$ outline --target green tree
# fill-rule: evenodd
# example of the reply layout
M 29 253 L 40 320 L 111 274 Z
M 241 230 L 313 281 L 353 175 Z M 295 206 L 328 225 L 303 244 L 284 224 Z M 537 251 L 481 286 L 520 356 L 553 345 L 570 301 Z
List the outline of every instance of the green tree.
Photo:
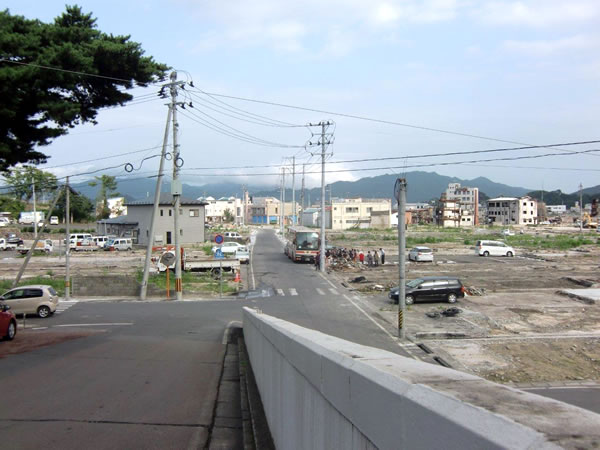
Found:
M 8 10 L 0 11 L 0 120 L 0 170 L 5 171 L 14 164 L 30 162 L 43 163 L 48 157 L 35 147 L 47 145 L 56 137 L 66 134 L 69 128 L 88 122 L 97 123 L 95 119 L 100 108 L 123 105 L 134 97 L 125 91 L 137 86 L 145 86 L 163 77 L 168 67 L 145 56 L 141 44 L 131 41 L 129 36 L 106 34 L 97 29 L 96 20 L 91 14 L 84 14 L 79 6 L 67 6 L 65 12 L 51 23 L 11 15 Z
M 74 222 L 89 222 L 92 218 L 94 207 L 93 202 L 88 198 L 86 196 L 71 188 L 69 201 L 70 213 Z M 55 209 L 53 215 L 64 218 L 65 217 L 66 201 L 65 190 L 62 189 Z
M 117 192 L 116 193 L 117 184 L 115 176 L 103 175 L 99 177 L 97 175 L 94 181 L 89 182 L 88 184 L 93 187 L 100 186 L 100 188 L 96 199 L 97 203 L 96 217 L 99 219 L 105 219 L 109 217 L 110 213 L 110 209 L 108 206 L 108 198 L 121 195 Z
M 33 193 L 33 183 L 35 183 L 36 193 L 39 199 L 45 194 L 51 194 L 57 189 L 57 177 L 51 173 L 41 170 L 31 166 L 20 167 L 14 168 L 4 175 L 5 182 L 11 189 L 15 197 L 19 200 L 29 201 Z
M 235 218 L 231 210 L 229 209 L 225 209 L 223 213 L 223 221 L 229 223 L 230 223 L 234 222 Z
M 0 211 L 4 211 L 11 212 L 13 219 L 18 219 L 19 213 L 25 209 L 24 203 L 14 198 L 5 196 L 0 196 Z

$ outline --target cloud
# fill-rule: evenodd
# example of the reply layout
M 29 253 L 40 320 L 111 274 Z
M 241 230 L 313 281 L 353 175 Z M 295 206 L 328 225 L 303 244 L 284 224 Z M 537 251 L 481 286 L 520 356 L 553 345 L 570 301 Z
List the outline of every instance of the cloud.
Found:
M 535 27 L 551 27 L 576 23 L 589 22 L 597 19 L 600 15 L 600 2 L 596 0 L 534 0 L 530 1 L 493 1 L 485 4 L 474 12 L 475 17 L 487 23 L 506 25 L 523 25 Z
M 279 51 L 293 53 L 303 51 L 307 53 L 329 56 L 343 56 L 360 47 L 386 39 L 390 32 L 407 24 L 429 23 L 453 20 L 459 11 L 459 0 L 377 0 L 370 2 L 358 0 L 307 0 L 303 2 L 283 2 L 276 0 L 256 0 L 252 2 L 237 0 L 202 3 L 201 10 L 197 2 L 180 0 L 197 17 L 205 31 L 194 48 L 199 51 L 225 46 L 234 47 L 264 47 Z
M 553 40 L 546 40 L 524 41 L 509 40 L 504 42 L 502 46 L 506 50 L 511 52 L 522 53 L 539 56 L 545 56 L 560 52 L 569 52 L 596 48 L 600 46 L 600 40 L 596 37 L 581 35 L 576 35 L 570 37 Z

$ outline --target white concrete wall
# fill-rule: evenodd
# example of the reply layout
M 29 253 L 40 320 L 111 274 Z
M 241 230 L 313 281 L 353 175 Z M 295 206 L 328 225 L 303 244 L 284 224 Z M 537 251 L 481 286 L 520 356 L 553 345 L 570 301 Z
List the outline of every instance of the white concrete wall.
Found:
M 572 447 L 591 448 L 600 438 L 600 415 L 552 400 L 486 381 L 478 377 L 410 359 L 385 351 L 352 343 L 244 308 L 244 335 L 251 363 L 275 444 L 278 449 L 422 449 L 455 448 L 465 449 L 520 448 L 526 449 Z

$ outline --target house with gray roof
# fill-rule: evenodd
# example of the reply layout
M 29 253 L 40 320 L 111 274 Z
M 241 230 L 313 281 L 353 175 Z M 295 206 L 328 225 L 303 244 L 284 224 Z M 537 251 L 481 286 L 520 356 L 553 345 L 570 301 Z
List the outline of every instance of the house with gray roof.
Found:
M 154 199 L 149 197 L 141 200 L 127 202 L 127 215 L 116 218 L 97 222 L 97 229 L 99 233 L 104 233 L 104 225 L 113 230 L 112 235 L 125 236 L 129 234 L 137 244 L 146 245 L 150 237 L 150 225 L 152 217 L 153 203 Z M 179 216 L 179 240 L 181 244 L 188 244 L 203 243 L 205 239 L 205 207 L 207 203 L 203 201 L 181 197 L 181 205 L 178 212 Z M 154 230 L 154 245 L 167 245 L 174 244 L 174 219 L 173 196 L 169 193 L 161 193 Z

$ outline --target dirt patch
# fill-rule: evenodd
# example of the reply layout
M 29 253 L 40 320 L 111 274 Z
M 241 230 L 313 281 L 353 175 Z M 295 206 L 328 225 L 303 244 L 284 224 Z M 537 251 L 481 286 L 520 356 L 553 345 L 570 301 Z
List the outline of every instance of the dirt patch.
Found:
M 464 366 L 467 370 L 491 381 L 505 383 L 562 382 L 566 380 L 585 380 L 600 381 L 600 337 L 574 338 L 523 340 L 478 342 L 450 341 L 435 346 L 437 351 Z
M 58 330 L 25 330 L 19 329 L 15 338 L 13 341 L 5 341 L 0 343 L 0 359 L 10 355 L 28 352 L 36 349 L 61 343 L 67 341 L 81 338 L 103 332 L 96 330 L 82 331 L 68 330 L 70 331 Z

